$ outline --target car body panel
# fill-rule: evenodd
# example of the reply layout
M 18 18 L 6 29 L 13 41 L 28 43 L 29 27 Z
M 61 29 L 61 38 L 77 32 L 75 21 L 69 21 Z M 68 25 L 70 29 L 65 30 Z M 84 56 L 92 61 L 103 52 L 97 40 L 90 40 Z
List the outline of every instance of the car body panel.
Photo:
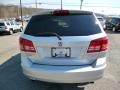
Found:
M 107 35 L 102 33 L 100 34 L 99 34 L 88 36 L 78 36 L 62 37 L 62 40 L 60 41 L 55 37 L 46 38 L 44 37 L 37 37 L 37 38 L 33 36 L 23 34 L 23 35 L 20 37 L 25 38 L 29 40 L 32 40 L 36 49 L 37 53 L 33 55 L 29 54 L 27 54 L 27 56 L 32 62 L 41 64 L 56 65 L 79 65 L 90 64 L 92 63 L 98 58 L 99 52 L 93 53 L 84 53 L 82 52 L 87 52 L 88 47 L 90 43 L 90 41 L 96 38 L 97 40 L 97 37 L 102 37 Z M 69 58 L 53 58 L 51 55 L 51 48 L 54 47 L 61 47 L 57 44 L 60 42 L 62 42 L 63 47 L 70 47 L 71 49 L 71 57 Z
M 117 23 L 120 22 L 119 20 L 118 22 L 117 19 L 119 19 L 120 20 L 120 17 L 112 17 L 106 24 L 106 28 L 112 30 L 114 26 L 115 27 L 117 31 L 118 30 L 120 29 L 120 26 L 116 26 Z
M 88 53 L 88 49 L 91 43 L 91 41 L 99 39 L 107 36 L 102 27 L 100 23 L 97 19 L 95 15 L 93 13 L 84 11 L 69 11 L 71 15 L 65 15 L 65 17 L 70 17 L 68 16 L 72 15 L 76 17 L 75 15 L 81 15 L 78 17 L 82 18 L 82 16 L 87 17 L 88 22 L 85 19 L 84 22 L 87 22 L 84 27 L 79 27 L 78 31 L 75 32 L 75 27 L 71 29 L 73 31 L 74 35 L 69 36 L 70 35 L 63 35 L 67 32 L 60 34 L 60 36 L 58 36 L 62 39 L 60 41 L 57 35 L 35 36 L 35 33 L 37 34 L 39 32 L 43 30 L 43 32 L 48 29 L 48 31 L 52 29 L 50 28 L 54 26 L 55 25 L 60 27 L 58 28 L 58 27 L 55 28 L 55 32 L 60 32 L 64 29 L 58 29 L 62 27 L 60 25 L 65 26 L 61 28 L 66 28 L 70 27 L 70 25 L 77 25 L 79 24 L 75 22 L 73 22 L 77 24 L 72 24 L 65 21 L 66 20 L 70 20 L 67 18 L 64 20 L 59 18 L 59 20 L 56 19 L 57 17 L 55 17 L 54 24 L 44 25 L 47 23 L 53 23 L 52 21 L 46 22 L 43 26 L 43 21 L 41 24 L 37 23 L 33 23 L 36 19 L 38 23 L 39 22 L 40 22 L 39 18 L 35 19 L 35 18 L 40 16 L 43 15 L 49 15 L 52 17 L 51 20 L 53 20 L 54 14 L 49 11 L 48 12 L 33 16 L 27 25 L 27 26 L 20 36 L 20 40 L 28 40 L 22 42 L 30 42 L 26 45 L 33 45 L 30 47 L 26 46 L 22 46 L 21 41 L 20 42 L 20 47 L 29 49 L 29 48 L 33 50 L 34 48 L 34 51 L 32 52 L 21 50 L 21 64 L 23 71 L 24 74 L 31 79 L 36 80 L 59 83 L 76 83 L 93 82 L 103 77 L 104 72 L 106 65 L 106 50 L 104 51 L 98 52 Z M 93 32 L 95 28 L 90 28 L 89 25 L 92 22 L 89 20 L 94 20 L 92 23 L 91 27 L 95 27 L 93 26 L 99 27 L 96 29 L 101 31 L 99 32 L 95 31 L 95 33 L 90 33 L 87 31 L 93 30 Z M 83 31 L 81 35 L 77 36 L 74 36 L 78 35 L 79 31 Z M 38 27 L 40 26 L 40 27 L 44 26 L 44 29 L 39 29 Z M 32 25 L 37 25 L 39 26 L 35 26 L 35 27 L 31 29 Z M 86 15 L 92 15 L 92 17 L 88 18 L 90 16 L 84 16 Z M 63 19 L 64 15 L 59 16 L 58 14 L 58 17 L 62 17 Z M 36 30 L 38 29 L 39 30 L 34 33 L 35 29 Z M 45 17 L 46 21 L 47 19 L 49 17 Z M 81 21 L 83 25 L 83 21 L 81 19 Z M 60 31 L 56 31 L 56 28 L 58 30 Z M 83 30 L 85 29 L 83 28 L 89 28 L 87 29 Z M 45 19 L 44 18 L 40 18 L 43 19 Z M 34 34 L 32 34 L 33 31 Z M 87 27 L 85 26 L 88 25 Z
M 0 21 L 0 23 L 4 23 L 4 25 L 2 26 L 0 26 L 0 32 L 9 32 L 10 30 L 17 31 L 15 30 L 20 30 L 22 26 L 21 25 L 17 25 L 17 23 L 13 21 Z
M 92 82 L 99 79 L 103 77 L 104 72 L 106 65 L 106 58 L 104 58 L 98 59 L 96 63 L 95 63 L 91 66 L 92 65 L 80 66 L 61 66 L 51 65 L 53 66 L 49 65 L 41 65 L 32 63 L 32 62 L 25 57 L 22 57 L 22 62 L 23 62 L 25 63 L 21 63 L 21 64 L 23 68 L 23 73 L 28 77 L 33 80 L 37 80 L 49 82 L 60 83 L 81 83 Z

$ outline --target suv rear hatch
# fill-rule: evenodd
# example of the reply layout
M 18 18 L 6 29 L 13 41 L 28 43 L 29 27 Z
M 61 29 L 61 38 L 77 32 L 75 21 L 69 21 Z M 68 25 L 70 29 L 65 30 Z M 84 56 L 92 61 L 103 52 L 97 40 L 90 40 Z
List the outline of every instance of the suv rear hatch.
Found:
M 102 44 L 98 42 L 100 41 L 101 43 L 104 39 L 105 41 L 104 45 L 105 44 L 106 46 L 107 41 L 105 33 L 102 33 L 101 29 L 97 23 L 96 19 L 92 13 L 84 13 L 80 14 L 76 13 L 77 14 L 55 15 L 48 14 L 46 15 L 39 15 L 33 16 L 28 24 L 24 33 L 21 37 L 20 40 L 20 42 L 22 54 L 25 54 L 26 57 L 34 63 L 40 64 L 53 65 L 88 65 L 92 63 L 97 60 L 99 54 L 101 50 Z M 60 41 L 56 35 L 50 34 L 42 34 L 46 32 L 49 33 L 55 33 L 59 35 L 61 39 Z M 93 43 L 92 45 L 91 43 L 93 41 Z M 103 37 L 105 38 L 100 38 Z M 95 41 L 92 40 L 97 40 Z

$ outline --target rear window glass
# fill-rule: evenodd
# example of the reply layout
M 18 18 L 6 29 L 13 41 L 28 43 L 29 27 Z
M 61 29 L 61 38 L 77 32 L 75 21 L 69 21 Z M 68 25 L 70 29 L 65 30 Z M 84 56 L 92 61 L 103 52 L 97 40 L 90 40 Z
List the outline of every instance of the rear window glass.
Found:
M 53 32 L 59 34 L 61 36 L 83 36 L 90 35 L 94 34 L 101 33 L 100 27 L 99 26 L 96 22 L 96 20 L 94 16 L 92 15 L 70 15 L 62 16 L 46 15 L 36 15 L 38 16 L 33 16 L 30 21 L 25 31 L 25 34 L 36 36 L 41 36 L 37 34 L 40 33 L 49 32 Z
M 0 23 L 0 26 L 4 26 L 4 23 Z

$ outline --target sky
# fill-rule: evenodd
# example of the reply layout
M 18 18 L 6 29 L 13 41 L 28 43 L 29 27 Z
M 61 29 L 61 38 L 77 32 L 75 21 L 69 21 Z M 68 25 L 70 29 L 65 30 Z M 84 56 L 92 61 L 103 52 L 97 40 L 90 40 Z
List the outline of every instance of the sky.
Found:
M 98 13 L 102 13 L 108 15 L 108 14 L 115 15 L 120 15 L 120 0 L 83 0 L 83 5 L 82 10 L 86 10 L 93 11 Z M 43 0 L 37 0 L 38 4 L 37 5 L 38 8 L 55 9 L 60 9 L 61 5 L 60 7 L 60 2 L 61 0 Z M 80 1 L 82 0 L 63 0 L 61 1 L 63 1 L 63 9 L 68 9 L 79 10 L 80 8 Z M 35 0 L 20 0 L 22 1 L 22 5 L 24 6 L 31 7 L 35 7 Z M 19 0 L 0 0 L 0 4 L 14 4 L 19 5 Z

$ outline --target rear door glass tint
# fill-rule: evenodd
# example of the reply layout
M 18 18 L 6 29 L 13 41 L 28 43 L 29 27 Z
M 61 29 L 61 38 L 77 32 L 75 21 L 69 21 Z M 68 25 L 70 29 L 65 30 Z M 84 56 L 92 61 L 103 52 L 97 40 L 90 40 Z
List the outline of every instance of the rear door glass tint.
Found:
M 92 15 L 72 15 L 62 16 L 46 15 L 36 15 L 38 16 L 33 16 L 28 25 L 25 31 L 25 34 L 36 36 L 39 34 L 37 33 L 52 32 L 59 34 L 61 36 L 83 36 L 90 35 L 94 34 L 101 33 L 101 30 L 99 26 L 96 22 L 96 20 L 94 16 Z

